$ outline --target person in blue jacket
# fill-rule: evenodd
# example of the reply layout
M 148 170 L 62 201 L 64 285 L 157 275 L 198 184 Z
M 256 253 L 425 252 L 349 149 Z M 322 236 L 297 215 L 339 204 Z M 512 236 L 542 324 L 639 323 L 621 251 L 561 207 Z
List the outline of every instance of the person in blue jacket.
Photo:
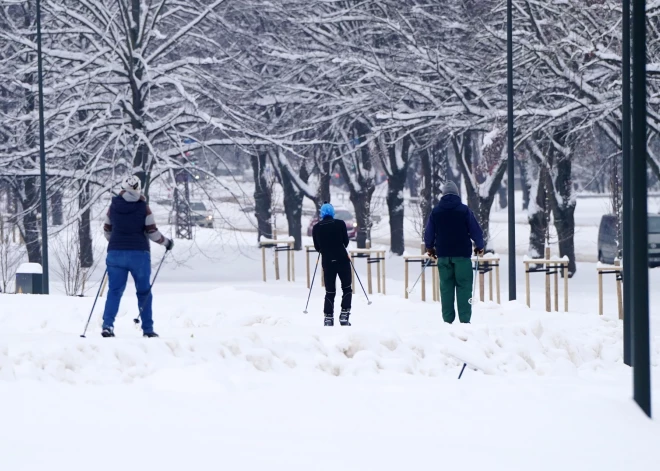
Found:
M 443 185 L 442 191 L 443 195 L 439 202 L 433 209 L 425 230 L 424 241 L 428 255 L 437 259 L 437 264 L 440 277 L 440 290 L 443 320 L 448 323 L 453 323 L 456 317 L 454 305 L 456 298 L 460 323 L 470 323 L 472 312 L 470 301 L 472 294 L 473 275 L 471 259 L 473 251 L 471 242 L 474 242 L 474 254 L 483 256 L 484 250 L 483 232 L 473 213 L 460 199 L 457 186 L 453 182 L 449 181 Z
M 118 196 L 113 197 L 104 222 L 104 234 L 109 243 L 106 261 L 109 284 L 108 294 L 103 316 L 102 337 L 114 337 L 114 323 L 127 282 L 129 272 L 135 283 L 138 302 L 138 309 L 142 309 L 140 316 L 142 321 L 143 337 L 158 337 L 153 328 L 152 307 L 152 296 L 150 286 L 151 267 L 150 248 L 150 240 L 166 247 L 169 252 L 173 247 L 173 241 L 163 236 L 157 228 L 154 217 L 141 191 L 141 181 L 137 176 L 131 175 L 122 180 L 122 190 Z

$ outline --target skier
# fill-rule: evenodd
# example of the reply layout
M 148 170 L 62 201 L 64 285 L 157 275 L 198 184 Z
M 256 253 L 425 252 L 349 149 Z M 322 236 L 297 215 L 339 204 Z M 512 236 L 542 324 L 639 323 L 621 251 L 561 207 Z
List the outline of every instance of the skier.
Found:
M 152 296 L 150 287 L 151 265 L 149 240 L 165 246 L 167 251 L 173 250 L 173 240 L 164 237 L 157 228 L 154 217 L 141 192 L 141 181 L 137 176 L 131 175 L 123 180 L 121 193 L 113 198 L 105 219 L 104 234 L 109 243 L 106 261 L 109 287 L 103 318 L 102 337 L 114 337 L 114 322 L 118 311 L 121 298 L 126 286 L 129 272 L 135 283 L 138 302 L 138 309 L 142 308 L 141 314 L 143 337 L 158 337 L 153 328 L 152 309 Z
M 313 228 L 312 234 L 315 250 L 321 254 L 326 292 L 324 302 L 324 326 L 334 326 L 334 303 L 336 291 L 336 276 L 340 277 L 342 288 L 341 311 L 339 321 L 342 326 L 351 326 L 349 321 L 352 298 L 351 271 L 351 264 L 346 248 L 349 242 L 346 224 L 343 220 L 334 219 L 335 213 L 334 207 L 326 202 L 320 208 L 320 220 Z
M 470 301 L 472 294 L 473 275 L 471 262 L 472 244 L 470 240 L 474 241 L 474 254 L 483 256 L 484 250 L 483 232 L 472 211 L 463 203 L 458 195 L 458 188 L 453 182 L 449 181 L 443 185 L 442 192 L 443 196 L 432 212 L 426 227 L 424 238 L 427 254 L 436 259 L 440 278 L 440 289 L 443 320 L 451 324 L 455 319 L 454 301 L 457 297 L 458 315 L 461 323 L 470 323 L 472 311 Z

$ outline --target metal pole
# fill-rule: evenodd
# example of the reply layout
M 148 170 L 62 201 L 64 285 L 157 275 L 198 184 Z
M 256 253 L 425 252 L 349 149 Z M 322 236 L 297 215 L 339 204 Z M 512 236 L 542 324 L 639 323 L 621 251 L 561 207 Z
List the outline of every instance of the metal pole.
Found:
M 513 101 L 513 51 L 512 4 L 512 0 L 507 0 L 507 93 L 508 115 L 508 159 L 507 163 L 508 195 L 508 239 L 509 261 L 509 300 L 516 300 L 516 257 L 515 248 L 516 244 L 515 239 L 515 191 L 514 168 L 514 124 Z
M 651 417 L 650 348 L 648 278 L 648 227 L 647 196 L 646 91 L 646 0 L 633 0 L 632 31 L 633 46 L 632 53 L 632 70 L 633 76 L 632 99 L 632 158 L 631 189 L 633 202 L 631 216 L 633 236 L 631 252 L 632 253 L 631 266 L 633 275 L 632 298 L 632 308 L 634 379 L 634 399 L 647 416 Z
M 42 39 L 41 28 L 41 0 L 36 0 L 37 41 L 38 81 L 38 92 L 39 104 L 38 108 L 39 116 L 40 168 L 41 215 L 42 237 L 42 260 L 43 276 L 42 281 L 43 285 L 42 294 L 49 294 L 49 275 L 48 252 L 48 215 L 46 185 L 45 154 L 45 135 L 44 112 L 43 81 Z
M 631 246 L 632 234 L 631 211 L 632 207 L 631 184 L 631 151 L 630 134 L 631 130 L 630 121 L 630 39 L 630 0 L 623 0 L 622 5 L 622 123 L 622 185 L 623 189 L 622 214 L 623 281 L 624 302 L 623 313 L 623 357 L 625 365 L 632 366 L 632 328 L 631 324 L 632 314 L 632 291 Z

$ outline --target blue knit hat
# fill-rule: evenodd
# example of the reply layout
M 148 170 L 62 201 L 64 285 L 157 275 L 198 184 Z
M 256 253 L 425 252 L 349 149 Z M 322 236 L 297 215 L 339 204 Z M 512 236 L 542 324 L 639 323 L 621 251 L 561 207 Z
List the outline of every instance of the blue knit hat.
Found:
M 320 211 L 320 218 L 323 219 L 328 216 L 334 218 L 335 216 L 335 212 L 334 208 L 331 204 L 327 203 L 325 203 L 321 206 Z

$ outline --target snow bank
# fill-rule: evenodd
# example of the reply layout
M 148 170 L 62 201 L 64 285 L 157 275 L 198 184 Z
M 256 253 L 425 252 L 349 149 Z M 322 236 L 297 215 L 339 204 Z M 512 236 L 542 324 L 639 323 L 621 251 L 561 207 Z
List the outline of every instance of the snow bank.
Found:
M 406 301 L 398 297 L 375 296 L 373 306 L 358 305 L 354 310 L 352 328 L 323 328 L 321 315 L 302 315 L 298 309 L 291 310 L 291 296 L 266 294 L 232 287 L 223 287 L 194 297 L 160 294 L 155 297 L 156 329 L 163 337 L 156 340 L 144 339 L 131 327 L 134 314 L 133 299 L 127 294 L 116 325 L 117 339 L 103 339 L 99 337 L 100 308 L 85 340 L 79 337 L 92 300 L 51 296 L 49 300 L 36 296 L 0 296 L 3 307 L 0 317 L 0 381 L 30 380 L 97 384 L 133 382 L 167 370 L 212 364 L 219 374 L 252 374 L 358 376 L 379 375 L 456 376 L 464 361 L 485 375 L 531 375 L 536 376 L 587 375 L 626 369 L 622 364 L 621 324 L 617 320 L 588 315 L 533 312 L 517 302 L 501 306 L 491 303 L 477 304 L 471 325 L 446 325 L 441 320 L 439 305 Z M 653 347 L 653 362 L 657 368 L 660 355 L 657 343 Z M 279 285 L 279 290 L 293 290 L 295 285 Z

